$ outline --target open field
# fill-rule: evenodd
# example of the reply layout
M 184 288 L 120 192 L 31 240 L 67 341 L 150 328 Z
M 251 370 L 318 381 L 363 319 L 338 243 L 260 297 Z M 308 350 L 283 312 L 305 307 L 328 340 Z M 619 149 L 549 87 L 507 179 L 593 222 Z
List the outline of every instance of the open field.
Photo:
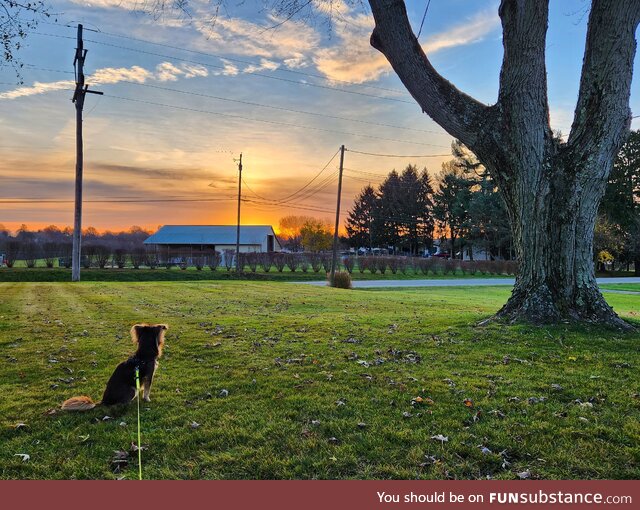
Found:
M 149 404 L 142 405 L 144 478 L 516 478 L 525 471 L 533 478 L 640 478 L 640 333 L 624 335 L 604 329 L 473 326 L 478 320 L 496 311 L 510 293 L 505 287 L 354 291 L 277 283 L 215 282 L 80 283 L 4 283 L 0 285 L 0 478 L 136 478 L 136 454 L 130 453 L 129 464 L 116 473 L 112 461 L 116 450 L 129 452 L 136 439 L 136 405 L 97 409 L 81 414 L 45 414 L 70 396 L 87 394 L 98 400 L 114 366 L 133 350 L 127 331 L 134 322 L 165 322 L 171 325 Z M 608 293 L 607 299 L 622 316 L 640 325 L 640 296 Z M 15 454 L 31 455 L 25 463 Z M 224 388 L 229 396 L 217 397 Z M 431 439 L 441 434 L 449 440 Z

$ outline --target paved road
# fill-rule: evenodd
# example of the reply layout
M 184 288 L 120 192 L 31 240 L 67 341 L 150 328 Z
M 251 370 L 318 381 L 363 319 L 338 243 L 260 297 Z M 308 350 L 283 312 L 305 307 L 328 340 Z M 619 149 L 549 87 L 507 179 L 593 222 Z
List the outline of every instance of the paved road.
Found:
M 498 285 L 512 286 L 515 280 L 512 278 L 476 278 L 472 279 L 436 279 L 414 280 L 353 280 L 353 288 L 378 288 L 401 287 L 442 287 L 465 286 L 500 286 Z M 628 277 L 624 278 L 597 278 L 598 284 L 640 284 L 640 278 L 636 277 Z M 313 282 L 299 282 L 302 283 L 320 286 L 326 285 L 326 281 L 317 281 Z M 637 294 L 631 291 L 612 291 L 608 290 L 608 292 Z

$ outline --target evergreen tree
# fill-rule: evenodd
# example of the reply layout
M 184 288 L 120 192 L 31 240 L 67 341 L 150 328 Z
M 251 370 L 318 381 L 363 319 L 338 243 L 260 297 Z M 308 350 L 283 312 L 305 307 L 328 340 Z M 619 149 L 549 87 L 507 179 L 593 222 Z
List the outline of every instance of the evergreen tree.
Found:
M 374 224 L 377 220 L 377 213 L 379 206 L 379 198 L 375 190 L 371 185 L 367 185 L 361 192 L 356 199 L 353 208 L 349 213 L 346 222 L 346 229 L 348 236 L 350 246 L 357 248 L 362 247 L 374 248 L 374 239 L 377 243 L 378 238 L 375 233 L 375 228 Z

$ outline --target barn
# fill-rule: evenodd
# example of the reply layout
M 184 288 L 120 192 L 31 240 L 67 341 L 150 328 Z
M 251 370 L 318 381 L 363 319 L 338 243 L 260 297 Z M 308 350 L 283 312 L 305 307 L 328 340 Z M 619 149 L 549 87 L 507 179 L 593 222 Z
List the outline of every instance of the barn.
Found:
M 197 257 L 205 257 L 216 251 L 223 253 L 227 250 L 236 250 L 237 225 L 165 225 L 143 242 L 148 248 L 155 247 L 161 261 L 177 261 L 192 260 Z M 240 225 L 240 253 L 257 252 L 267 252 L 280 251 L 282 248 L 272 227 L 268 225 Z

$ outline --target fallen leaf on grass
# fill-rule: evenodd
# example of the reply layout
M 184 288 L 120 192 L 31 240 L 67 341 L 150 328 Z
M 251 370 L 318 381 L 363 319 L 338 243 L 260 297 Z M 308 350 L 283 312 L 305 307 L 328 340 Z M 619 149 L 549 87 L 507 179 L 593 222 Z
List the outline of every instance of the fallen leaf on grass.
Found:
M 87 435 L 83 435 L 77 436 L 80 438 L 81 442 L 86 442 L 90 437 L 90 435 L 88 433 Z
M 465 406 L 470 408 L 474 406 L 474 404 L 472 400 L 467 398 L 463 400 L 463 403 Z
M 529 479 L 531 475 L 530 471 L 528 469 L 524 471 L 517 473 L 517 476 L 521 479 Z
M 194 421 L 193 420 L 190 424 L 190 426 L 192 429 L 196 429 L 200 427 L 200 424 Z
M 19 453 L 13 455 L 16 456 L 21 457 L 23 462 L 28 462 L 30 459 L 30 455 L 25 453 Z
M 441 434 L 439 434 L 437 435 L 431 436 L 431 439 L 436 440 L 442 442 L 440 443 L 448 442 L 448 437 Z
M 15 429 L 25 428 L 27 427 L 26 423 L 20 422 L 15 425 L 14 426 Z

